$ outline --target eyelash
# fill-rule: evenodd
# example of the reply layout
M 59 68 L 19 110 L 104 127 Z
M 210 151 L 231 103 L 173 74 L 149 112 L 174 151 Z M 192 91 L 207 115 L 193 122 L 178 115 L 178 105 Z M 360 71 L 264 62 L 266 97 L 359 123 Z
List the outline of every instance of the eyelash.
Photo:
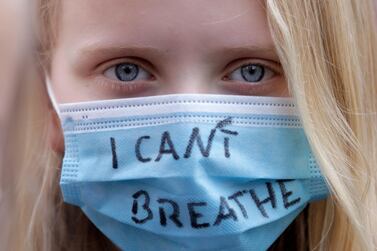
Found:
M 232 63 L 226 67 L 231 69 L 225 76 L 221 78 L 222 82 L 221 86 L 222 86 L 228 89 L 243 87 L 241 88 L 262 88 L 271 79 L 280 73 L 278 66 L 280 64 L 273 62 L 265 63 L 266 60 L 255 60 L 251 61 L 248 61 L 241 64 L 237 63 Z M 107 80 L 101 82 L 108 83 L 110 78 L 112 89 L 122 90 L 126 92 L 132 92 L 132 93 L 148 89 L 148 87 L 155 87 L 155 82 L 156 78 L 152 72 L 141 64 L 132 60 L 123 60 L 106 68 L 103 72 L 103 74 Z M 122 66 L 129 65 L 137 67 L 137 74 L 136 78 L 129 81 L 123 81 L 119 79 L 119 76 L 116 72 L 117 68 Z M 242 74 L 244 67 L 249 67 L 249 71 L 251 66 L 256 67 L 260 67 L 259 70 L 262 70 L 263 76 L 255 82 L 248 82 Z M 148 76 L 149 79 L 137 79 L 141 71 L 144 76 Z M 231 79 L 232 77 L 241 75 L 242 79 Z
M 134 63 L 119 63 L 105 70 L 104 75 L 114 80 L 116 80 L 122 82 L 129 82 L 133 81 L 138 77 L 140 72 L 145 76 L 154 76 L 142 67 Z M 118 72 L 118 69 L 121 68 L 122 66 L 124 71 L 128 70 L 136 69 L 136 76 L 133 77 L 133 79 L 127 81 L 125 80 L 121 80 L 120 72 Z M 112 74 L 116 76 L 115 77 L 111 76 Z M 113 73 L 111 70 L 114 68 Z
M 236 67 L 233 67 L 231 71 L 224 77 L 223 76 L 222 80 L 236 82 L 244 82 L 250 85 L 263 85 L 259 82 L 265 82 L 272 78 L 276 75 L 278 74 L 278 70 L 272 69 L 276 67 L 267 66 L 266 64 L 265 64 L 258 62 L 247 62 L 240 65 L 236 63 Z M 250 81 L 250 82 L 246 80 L 244 75 L 243 74 L 243 68 L 245 67 L 250 69 L 251 67 L 250 66 L 256 67 L 260 67 L 262 71 L 263 75 L 263 76 L 256 81 L 254 82 Z M 239 80 L 230 80 L 229 76 L 237 73 L 237 71 L 240 71 L 240 75 L 241 73 L 243 79 Z M 269 76 L 269 79 L 265 80 L 261 80 L 265 78 L 265 75 Z

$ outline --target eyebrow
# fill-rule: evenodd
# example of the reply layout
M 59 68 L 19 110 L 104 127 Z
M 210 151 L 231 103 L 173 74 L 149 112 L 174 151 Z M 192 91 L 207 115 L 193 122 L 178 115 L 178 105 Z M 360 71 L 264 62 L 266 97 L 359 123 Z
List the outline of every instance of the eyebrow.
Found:
M 259 45 L 246 45 L 242 46 L 228 46 L 222 47 L 216 50 L 212 53 L 209 54 L 217 54 L 223 56 L 245 56 L 262 57 L 266 57 L 274 60 L 278 60 L 278 56 L 276 51 L 273 45 L 270 46 L 266 45 L 261 46 Z
M 163 49 L 156 47 L 144 45 L 126 45 L 117 46 L 116 44 L 97 43 L 80 47 L 75 53 L 80 62 L 95 59 L 100 60 L 101 58 L 132 57 L 141 57 L 150 60 L 163 60 L 168 57 L 169 49 Z M 240 45 L 234 46 L 228 45 L 219 47 L 209 52 L 207 56 L 208 60 L 218 60 L 222 58 L 239 57 L 258 57 L 267 58 L 273 60 L 279 60 L 274 46 L 264 45 L 252 45 L 248 44 L 246 45 Z
M 71 65 L 75 70 L 77 72 L 81 74 L 87 74 L 100 65 L 106 61 L 128 57 L 138 57 L 145 60 L 144 64 L 150 64 L 148 60 L 154 61 L 160 59 L 164 60 L 167 56 L 167 51 L 162 50 L 159 48 L 149 46 L 141 45 L 129 45 L 125 46 L 124 43 L 120 46 L 114 43 L 110 43 L 98 42 L 99 43 L 85 44 L 72 51 L 72 53 L 70 57 Z
M 97 44 L 93 44 L 95 45 L 90 45 L 77 50 L 77 54 L 81 57 L 87 57 L 85 56 L 93 57 L 91 56 L 97 57 L 118 56 L 121 54 L 126 55 L 124 54 L 131 55 L 148 55 L 154 57 L 162 57 L 166 56 L 167 52 L 166 50 L 162 50 L 158 48 L 149 46 L 135 46 L 137 45 L 123 46 L 110 45 L 102 44 L 103 45 Z

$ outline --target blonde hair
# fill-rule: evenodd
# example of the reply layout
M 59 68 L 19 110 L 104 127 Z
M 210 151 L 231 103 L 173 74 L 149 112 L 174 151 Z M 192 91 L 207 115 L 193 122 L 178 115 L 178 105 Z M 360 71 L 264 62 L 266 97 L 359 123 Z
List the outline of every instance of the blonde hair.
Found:
M 331 225 L 325 222 L 329 231 L 328 237 L 323 244 L 326 250 L 375 250 L 377 246 L 377 218 L 375 214 L 377 208 L 376 183 L 377 171 L 376 166 L 377 158 L 377 42 L 373 1 L 342 0 L 320 1 L 307 1 L 291 0 L 289 1 L 267 1 L 272 32 L 291 90 L 298 104 L 308 139 L 331 189 L 335 202 L 335 216 Z
M 377 160 L 377 34 L 372 0 L 266 0 L 266 9 L 272 34 L 290 89 L 300 110 L 305 132 L 333 195 L 325 201 L 311 204 L 274 246 L 275 250 L 289 249 L 300 250 L 375 250 L 377 246 L 377 198 L 376 194 Z M 114 248 L 108 240 L 100 234 L 79 210 L 63 203 L 58 188 L 59 167 L 61 156 L 56 156 L 49 148 L 45 140 L 49 131 L 48 113 L 53 116 L 46 97 L 44 88 L 42 84 L 37 87 L 28 87 L 23 89 L 23 100 L 28 103 L 18 122 L 26 131 L 17 145 L 23 145 L 23 149 L 18 148 L 20 160 L 15 195 L 11 216 L 12 221 L 11 232 L 7 250 L 97 250 Z M 43 61 L 47 65 L 56 35 L 53 31 L 57 21 L 58 0 L 39 0 L 38 7 L 41 22 L 40 39 L 40 49 Z M 293 246 L 288 246 L 292 240 L 296 240 Z

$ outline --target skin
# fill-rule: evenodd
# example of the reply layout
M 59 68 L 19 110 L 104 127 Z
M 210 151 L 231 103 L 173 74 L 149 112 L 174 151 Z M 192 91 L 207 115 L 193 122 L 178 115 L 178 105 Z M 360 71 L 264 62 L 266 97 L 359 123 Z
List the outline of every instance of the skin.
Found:
M 287 87 L 268 27 L 263 2 L 256 0 L 196 0 L 192 1 L 180 0 L 64 0 L 62 4 L 62 10 L 59 22 L 57 43 L 52 56 L 51 78 L 54 92 L 59 103 L 109 99 L 180 93 L 204 93 L 273 96 L 288 96 Z M 117 79 L 115 72 L 116 65 L 122 63 L 132 63 L 142 67 L 144 75 L 134 81 L 123 82 Z M 260 82 L 245 81 L 241 75 L 241 67 L 245 64 L 260 64 L 266 73 Z
M 263 1 L 255 0 L 189 0 L 66 0 L 61 2 L 61 10 L 57 26 L 58 35 L 55 47 L 52 52 L 50 79 L 52 83 L 52 87 L 58 103 L 63 103 L 181 93 L 201 93 L 270 96 L 290 96 L 279 60 L 275 50 L 267 22 Z M 142 68 L 143 74 L 135 80 L 126 82 L 117 79 L 114 68 L 121 63 L 132 63 Z M 259 82 L 245 81 L 241 74 L 242 65 L 258 64 L 263 68 L 265 73 Z M 57 153 L 64 154 L 64 142 L 56 115 L 52 122 L 51 146 Z
M 275 50 L 267 22 L 263 2 L 258 0 L 106 0 L 63 0 L 58 29 L 58 36 L 52 56 L 50 77 L 54 93 L 59 103 L 63 103 L 181 93 L 201 93 L 270 96 L 289 96 L 282 68 Z M 126 82 L 118 80 L 114 72 L 117 64 L 131 62 L 143 68 L 144 76 L 136 81 Z M 240 73 L 241 66 L 247 64 L 257 64 L 263 67 L 265 74 L 260 81 L 252 82 L 243 80 Z M 64 152 L 64 141 L 57 117 L 52 116 L 51 147 L 62 156 Z

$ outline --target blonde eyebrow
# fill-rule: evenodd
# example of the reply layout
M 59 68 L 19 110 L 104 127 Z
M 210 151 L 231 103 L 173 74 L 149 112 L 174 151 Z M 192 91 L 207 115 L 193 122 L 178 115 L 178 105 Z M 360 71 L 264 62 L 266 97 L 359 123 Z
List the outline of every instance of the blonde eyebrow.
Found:
M 262 46 L 246 45 L 244 46 L 228 46 L 222 47 L 218 49 L 214 52 L 214 54 L 218 54 L 241 55 L 249 55 L 260 56 L 267 57 L 265 56 L 271 57 L 275 59 L 278 59 L 277 53 L 274 47 L 275 46 Z
M 163 50 L 157 47 L 150 46 L 144 45 L 133 45 L 121 46 L 114 43 L 98 42 L 84 45 L 81 49 L 78 50 L 82 55 L 95 53 L 102 54 L 118 54 L 124 52 L 128 52 L 134 54 L 142 54 L 147 53 L 154 56 L 159 57 L 166 55 L 168 52 L 168 50 Z M 263 46 L 259 45 L 255 45 L 245 44 L 247 45 L 228 46 L 224 46 L 216 49 L 213 53 L 221 53 L 223 52 L 236 54 L 239 53 L 255 53 L 272 54 L 276 54 L 276 51 L 273 45 L 265 45 Z
M 134 45 L 126 46 L 121 46 L 101 44 L 94 44 L 92 45 L 86 46 L 80 49 L 78 49 L 78 54 L 81 56 L 90 56 L 94 55 L 95 56 L 109 56 L 113 55 L 115 56 L 120 54 L 139 55 L 143 55 L 147 54 L 153 57 L 162 57 L 166 56 L 167 52 L 166 50 L 162 50 L 156 47 L 146 46 L 138 46 Z
M 234 60 L 243 59 L 258 59 L 272 61 L 277 63 L 281 62 L 279 58 L 274 47 L 275 46 L 269 46 L 268 44 L 264 45 L 265 44 L 259 45 L 260 44 L 255 45 L 247 44 L 246 45 L 240 44 L 234 45 L 230 44 L 215 48 L 215 49 L 210 51 L 206 57 L 208 62 L 215 61 L 219 62 L 228 63 Z
M 167 51 L 159 48 L 149 46 L 139 45 L 123 45 L 119 46 L 115 43 L 97 42 L 98 43 L 86 44 L 82 45 L 72 52 L 70 59 L 72 67 L 78 72 L 88 72 L 92 69 L 94 69 L 100 65 L 104 62 L 108 60 L 118 59 L 128 57 L 137 57 L 143 59 L 145 64 L 150 64 L 149 62 L 160 60 L 164 60 L 167 56 Z
M 101 61 L 102 59 L 128 57 L 138 57 L 152 61 L 165 60 L 169 55 L 169 49 L 163 49 L 156 47 L 145 45 L 137 45 L 133 44 L 127 45 L 118 45 L 115 43 L 97 42 L 90 44 L 85 44 L 77 49 L 73 54 L 73 63 L 78 67 L 82 65 L 86 65 L 86 62 Z M 210 51 L 207 51 L 208 55 L 206 56 L 209 61 L 217 61 L 225 58 L 246 57 L 258 57 L 278 61 L 278 57 L 274 47 L 267 45 L 252 45 L 248 44 L 246 45 L 234 45 L 236 46 L 229 45 L 218 47 Z

